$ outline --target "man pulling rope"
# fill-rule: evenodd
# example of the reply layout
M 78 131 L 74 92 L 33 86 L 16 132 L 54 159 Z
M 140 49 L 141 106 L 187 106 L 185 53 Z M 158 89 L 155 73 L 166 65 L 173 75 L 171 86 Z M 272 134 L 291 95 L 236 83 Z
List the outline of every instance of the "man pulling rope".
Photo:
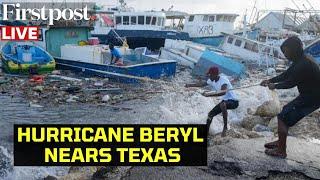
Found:
M 293 88 L 297 86 L 300 93 L 298 97 L 284 106 L 282 111 L 278 116 L 278 140 L 270 143 L 265 144 L 266 151 L 264 152 L 268 155 L 282 158 L 286 158 L 286 147 L 287 143 L 286 143 L 288 132 L 289 127 L 293 126 L 299 121 L 309 114 L 316 110 L 320 107 L 320 68 L 312 58 L 308 57 L 304 54 L 303 47 L 302 43 L 300 39 L 296 37 L 289 38 L 282 44 L 281 49 L 287 59 L 293 63 L 289 68 L 289 69 L 280 75 L 269 80 L 266 80 L 261 83 L 262 86 L 267 86 L 270 90 L 277 89 L 288 89 Z
M 207 120 L 207 130 L 208 134 L 213 117 L 221 113 L 222 113 L 223 117 L 224 125 L 223 130 L 221 136 L 223 137 L 226 135 L 228 118 L 228 109 L 235 109 L 239 106 L 239 102 L 236 96 L 233 91 L 231 91 L 233 88 L 230 82 L 227 77 L 219 75 L 219 71 L 218 67 L 211 67 L 208 72 L 207 74 L 210 78 L 205 82 L 201 82 L 194 84 L 186 84 L 186 87 L 203 87 L 207 85 L 211 86 L 212 89 L 220 92 L 205 92 L 202 94 L 206 97 L 213 97 L 222 96 L 222 101 L 211 110 L 208 115 Z

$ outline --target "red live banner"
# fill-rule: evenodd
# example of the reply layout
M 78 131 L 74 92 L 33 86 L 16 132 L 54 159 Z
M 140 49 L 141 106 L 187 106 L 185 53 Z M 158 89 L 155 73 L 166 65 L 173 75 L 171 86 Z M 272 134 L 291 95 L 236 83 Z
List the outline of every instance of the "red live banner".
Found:
M 39 27 L 35 26 L 2 26 L 0 30 L 0 40 L 13 41 L 22 41 L 20 40 L 27 41 L 33 41 L 38 40 L 39 36 Z

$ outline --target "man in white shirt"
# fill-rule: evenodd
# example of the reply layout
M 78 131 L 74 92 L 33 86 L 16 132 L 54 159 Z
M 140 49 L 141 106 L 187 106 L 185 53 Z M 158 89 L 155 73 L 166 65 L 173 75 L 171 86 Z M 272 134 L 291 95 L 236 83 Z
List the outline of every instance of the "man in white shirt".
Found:
M 228 117 L 228 109 L 235 109 L 239 106 L 239 102 L 236 97 L 236 96 L 233 91 L 229 91 L 233 88 L 230 82 L 227 77 L 219 75 L 219 68 L 217 67 L 211 67 L 208 72 L 207 74 L 209 78 L 206 82 L 202 82 L 195 84 L 186 84 L 186 87 L 203 87 L 208 85 L 216 92 L 205 92 L 202 94 L 206 97 L 213 97 L 222 96 L 222 101 L 211 110 L 208 115 L 207 122 L 207 130 L 208 134 L 213 117 L 221 113 L 222 113 L 223 117 L 224 125 L 223 130 L 221 135 L 222 137 L 226 136 Z

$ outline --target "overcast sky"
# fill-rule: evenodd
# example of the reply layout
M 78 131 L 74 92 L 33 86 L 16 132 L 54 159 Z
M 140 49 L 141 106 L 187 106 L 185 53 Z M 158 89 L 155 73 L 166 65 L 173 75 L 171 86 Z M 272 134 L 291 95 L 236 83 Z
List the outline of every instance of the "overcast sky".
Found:
M 304 10 L 309 9 L 307 10 L 313 9 L 320 10 L 320 0 L 125 0 L 125 1 L 129 7 L 132 7 L 136 10 L 159 10 L 163 9 L 168 10 L 173 4 L 173 10 L 177 10 L 182 11 L 189 13 L 233 13 L 241 15 L 237 20 L 238 21 L 242 20 L 242 17 L 246 12 L 247 16 L 248 21 L 256 1 L 255 7 L 259 10 L 282 10 L 285 8 L 290 8 Z M 119 5 L 118 0 L 65 0 L 68 2 L 95 2 L 101 5 L 103 4 L 108 7 L 114 7 L 115 5 Z M 64 2 L 64 0 L 18 0 L 21 2 L 45 2 L 43 1 L 52 2 Z M 15 1 L 13 0 L 0 0 L 0 1 Z
M 190 13 L 236 13 L 240 15 L 243 15 L 247 9 L 249 15 L 252 10 L 255 1 L 257 2 L 256 7 L 261 10 L 262 9 L 272 9 L 279 10 L 283 9 L 287 7 L 297 9 L 296 3 L 300 9 L 311 9 L 310 3 L 314 9 L 320 9 L 320 0 L 125 0 L 127 2 L 128 6 L 133 7 L 137 10 L 154 10 L 169 9 L 173 4 L 174 8 L 172 9 L 183 11 Z M 95 2 L 109 6 L 113 6 L 117 4 L 119 0 L 67 0 L 67 2 Z M 31 2 L 29 1 L 42 2 L 46 1 L 53 2 L 62 2 L 65 0 L 18 0 L 18 2 Z M 16 0 L 0 0 L 1 1 L 14 1 Z
M 300 9 L 312 9 L 308 2 L 312 5 L 314 9 L 320 9 L 320 0 L 127 0 L 127 4 L 133 7 L 137 10 L 153 10 L 168 9 L 172 5 L 174 6 L 173 10 L 179 10 L 184 11 L 190 13 L 236 13 L 241 15 L 245 13 L 246 9 L 247 9 L 249 15 L 254 5 L 255 1 L 257 2 L 256 7 L 259 9 L 274 9 L 279 10 L 288 7 L 297 9 L 295 3 L 299 6 Z M 97 0 L 100 4 L 111 5 L 117 3 L 117 0 Z

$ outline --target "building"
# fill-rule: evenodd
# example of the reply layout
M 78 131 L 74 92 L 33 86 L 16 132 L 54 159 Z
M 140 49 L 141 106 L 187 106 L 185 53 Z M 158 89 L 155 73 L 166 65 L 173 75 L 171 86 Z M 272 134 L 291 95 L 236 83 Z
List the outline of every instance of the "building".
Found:
M 277 12 L 270 12 L 264 16 L 253 25 L 255 27 L 253 28 L 258 28 L 265 31 L 280 30 L 284 29 L 288 29 L 292 30 L 295 29 L 302 24 L 305 20 L 306 19 L 297 16 L 293 16 L 290 14 L 283 13 Z
M 298 30 L 304 32 L 313 33 L 311 34 L 316 34 L 320 32 L 320 15 L 315 15 L 311 16 L 305 21 L 300 25 L 298 26 Z

